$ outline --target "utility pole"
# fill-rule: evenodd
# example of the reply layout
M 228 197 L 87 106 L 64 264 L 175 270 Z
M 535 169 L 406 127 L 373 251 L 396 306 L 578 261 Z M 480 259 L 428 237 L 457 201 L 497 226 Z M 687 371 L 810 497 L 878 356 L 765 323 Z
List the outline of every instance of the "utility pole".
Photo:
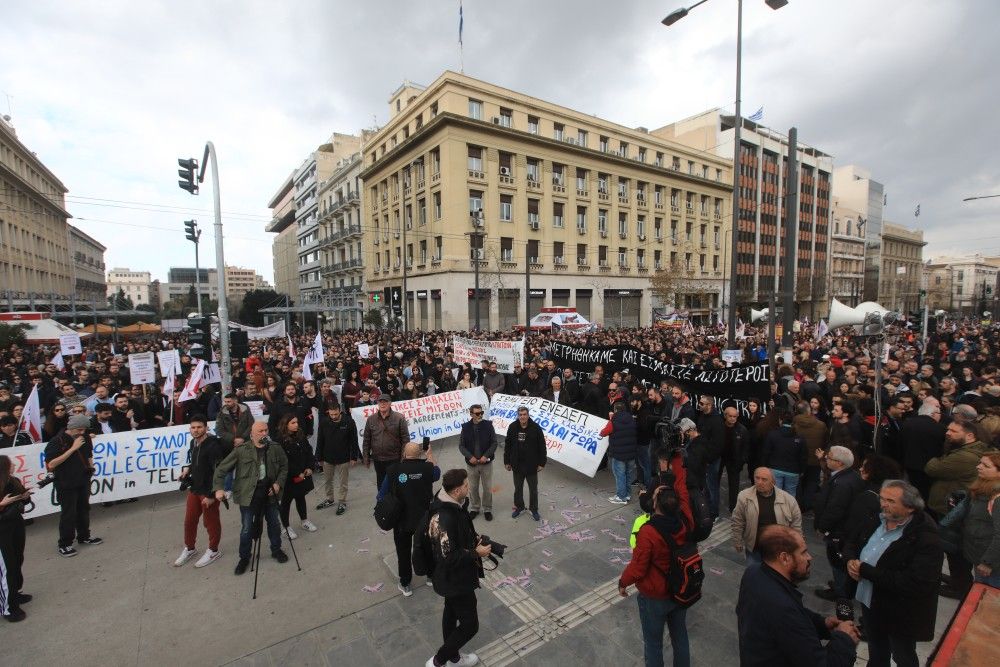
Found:
M 481 208 L 477 211 L 473 211 L 469 217 L 474 231 L 469 233 L 472 249 L 470 254 L 474 265 L 474 284 L 475 288 L 474 297 L 474 314 L 475 328 L 477 332 L 481 330 L 479 269 L 483 248 L 483 239 L 485 235 L 482 231 L 484 224 L 484 216 Z
M 797 128 L 793 127 L 788 132 L 788 170 L 786 183 L 785 234 L 785 261 L 784 266 L 785 288 L 783 295 L 783 319 L 782 352 L 787 356 L 791 354 L 794 342 L 793 324 L 794 320 L 795 281 L 799 196 L 798 170 L 797 159 Z
M 193 242 L 195 251 L 195 286 L 197 305 L 197 312 L 199 317 L 203 317 L 202 306 L 202 299 L 200 289 L 199 240 L 200 242 L 201 231 L 198 227 L 195 220 L 184 221 L 186 233 L 186 239 Z
M 527 243 L 525 246 L 525 326 L 525 335 L 530 334 L 531 311 L 530 300 L 530 259 L 528 256 Z

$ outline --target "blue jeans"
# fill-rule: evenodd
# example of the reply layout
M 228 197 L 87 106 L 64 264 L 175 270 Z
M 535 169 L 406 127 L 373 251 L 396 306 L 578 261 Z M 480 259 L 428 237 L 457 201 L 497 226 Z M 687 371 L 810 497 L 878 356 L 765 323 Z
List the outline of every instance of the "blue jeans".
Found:
M 687 667 L 691 664 L 686 619 L 686 609 L 671 600 L 647 598 L 640 593 L 637 598 L 644 644 L 645 667 L 663 667 L 663 631 L 666 624 L 670 636 L 674 667 Z
M 636 459 L 638 470 L 641 475 L 640 480 L 645 488 L 649 488 L 651 483 L 652 467 L 652 463 L 650 459 L 650 448 L 648 444 L 639 446 Z
M 989 577 L 985 577 L 978 574 L 974 574 L 974 579 L 975 583 L 982 583 L 995 588 L 1000 588 L 1000 571 L 994 570 Z
M 706 467 L 706 489 L 708 494 L 709 508 L 712 517 L 715 518 L 719 516 L 720 491 L 720 479 L 721 457 Z
M 794 497 L 796 493 L 799 481 L 799 474 L 788 472 L 773 468 L 770 468 L 775 478 L 775 486 L 787 492 Z
M 234 472 L 230 471 L 226 476 L 224 482 L 224 491 L 231 492 L 233 488 Z
M 251 545 L 253 537 L 253 523 L 254 513 L 250 507 L 240 506 L 241 524 L 239 551 L 239 559 L 249 559 L 251 554 Z M 267 532 L 270 543 L 272 554 L 281 549 L 281 524 L 277 504 L 272 502 L 266 502 L 264 516 L 267 526 Z
M 630 498 L 630 481 L 635 478 L 636 470 L 635 459 L 624 461 L 609 457 L 610 464 L 616 483 L 616 494 L 619 499 L 625 500 Z

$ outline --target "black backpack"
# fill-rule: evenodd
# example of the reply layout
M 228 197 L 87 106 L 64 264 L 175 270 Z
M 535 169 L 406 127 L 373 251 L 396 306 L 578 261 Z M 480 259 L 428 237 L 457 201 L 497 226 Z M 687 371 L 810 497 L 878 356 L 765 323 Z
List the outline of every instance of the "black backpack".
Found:
M 418 524 L 414 536 L 411 557 L 411 564 L 414 574 L 430 578 L 433 574 L 435 563 L 433 549 L 428 532 L 432 513 L 429 509 L 424 514 Z
M 669 594 L 672 600 L 682 607 L 689 607 L 696 603 L 701 598 L 704 579 L 703 560 L 694 541 L 686 541 L 679 546 L 668 532 L 657 531 L 667 544 L 670 549 L 670 568 L 668 572 L 660 571 L 666 579 Z M 657 530 L 655 526 L 648 524 L 652 529 Z M 656 567 L 651 560 L 650 564 Z
M 395 484 L 391 481 L 388 492 L 381 500 L 378 500 L 373 510 L 373 514 L 377 524 L 382 530 L 391 530 L 397 526 L 403 515 L 403 508 L 402 503 L 395 494 Z

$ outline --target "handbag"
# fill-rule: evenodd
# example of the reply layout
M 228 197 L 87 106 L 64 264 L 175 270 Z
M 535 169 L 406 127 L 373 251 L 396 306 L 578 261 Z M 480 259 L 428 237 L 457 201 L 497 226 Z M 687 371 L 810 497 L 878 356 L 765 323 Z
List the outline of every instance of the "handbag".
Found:
M 376 504 L 373 511 L 373 515 L 378 526 L 383 530 L 391 530 L 397 526 L 402 517 L 403 511 L 402 503 L 396 496 L 394 486 L 390 484 L 389 492 L 382 497 Z

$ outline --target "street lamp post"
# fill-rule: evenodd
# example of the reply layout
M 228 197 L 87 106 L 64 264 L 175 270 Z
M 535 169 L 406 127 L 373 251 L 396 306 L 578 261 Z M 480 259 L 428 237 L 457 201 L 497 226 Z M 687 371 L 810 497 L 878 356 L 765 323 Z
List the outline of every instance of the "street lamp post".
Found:
M 736 81 L 736 91 L 734 121 L 734 147 L 731 224 L 734 231 L 732 235 L 730 251 L 730 293 L 728 313 L 727 334 L 728 345 L 733 346 L 735 342 L 736 301 L 734 297 L 733 283 L 735 282 L 738 265 L 736 249 L 738 236 L 739 208 L 739 188 L 741 133 L 742 119 L 741 114 L 742 14 L 743 0 L 737 0 L 738 9 L 737 26 Z M 680 8 L 667 15 L 661 22 L 666 26 L 670 26 L 686 16 L 694 9 L 708 0 L 700 0 L 687 8 Z M 776 10 L 786 5 L 789 0 L 764 0 L 768 6 Z

